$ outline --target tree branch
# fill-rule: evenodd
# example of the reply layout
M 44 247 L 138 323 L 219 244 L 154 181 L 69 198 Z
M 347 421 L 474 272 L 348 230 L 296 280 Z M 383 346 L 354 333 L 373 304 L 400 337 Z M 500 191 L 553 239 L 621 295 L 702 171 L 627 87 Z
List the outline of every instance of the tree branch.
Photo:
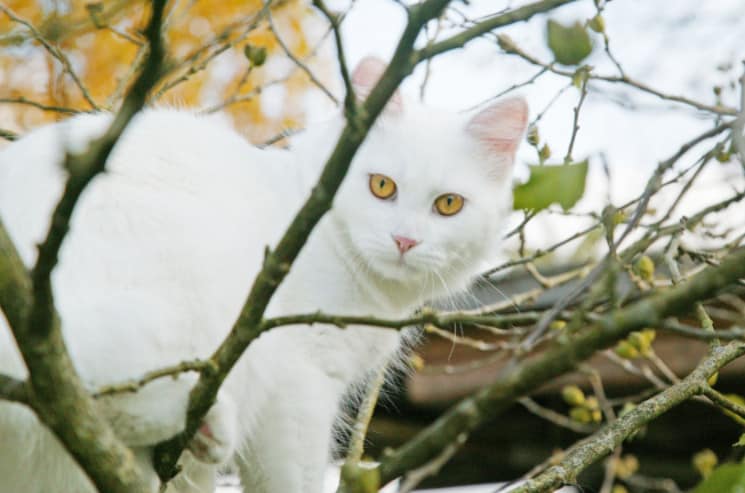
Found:
M 34 38 L 41 43 L 45 50 L 53 57 L 58 60 L 63 67 L 64 71 L 68 73 L 75 84 L 79 89 L 83 97 L 90 105 L 95 110 L 101 109 L 93 99 L 92 96 L 73 69 L 70 61 L 64 53 L 56 46 L 55 46 L 48 40 L 35 28 L 33 24 L 21 18 L 6 6 L 0 3 L 0 11 L 4 12 L 10 19 L 26 27 L 31 33 Z
M 110 385 L 101 388 L 93 394 L 93 398 L 97 398 L 119 393 L 134 393 L 152 381 L 169 376 L 173 377 L 179 374 L 187 372 L 201 372 L 213 370 L 215 366 L 209 361 L 196 360 L 192 361 L 185 361 L 175 365 L 154 370 L 147 373 L 139 379 L 122 382 L 118 384 Z
M 729 362 L 745 353 L 745 345 L 738 343 L 732 343 L 726 346 L 715 348 L 709 356 L 701 362 L 693 372 L 683 380 L 640 404 L 634 409 L 603 428 L 593 435 L 574 445 L 562 460 L 535 478 L 510 491 L 514 493 L 538 493 L 551 491 L 563 485 L 574 483 L 579 473 L 596 461 L 609 454 L 635 431 L 679 404 L 703 392 L 706 387 L 706 379 Z
M 28 382 L 11 377 L 6 375 L 0 374 L 0 400 L 4 400 L 30 405 Z
M 0 226 L 0 303 L 28 369 L 31 390 L 29 399 L 41 420 L 52 430 L 100 491 L 115 493 L 135 493 L 149 491 L 143 476 L 134 461 L 131 451 L 121 443 L 103 417 L 99 415 L 94 401 L 82 385 L 65 347 L 59 321 L 54 306 L 50 275 L 57 262 L 57 255 L 67 230 L 74 207 L 84 188 L 104 168 L 107 157 L 132 116 L 143 106 L 146 94 L 156 80 L 162 57 L 162 50 L 159 32 L 165 0 L 154 0 L 151 19 L 146 31 L 151 50 L 143 69 L 111 126 L 103 137 L 92 142 L 88 151 L 80 155 L 67 154 L 64 164 L 69 174 L 63 195 L 55 209 L 47 237 L 39 248 L 38 260 L 29 277 L 5 229 Z
M 736 421 L 742 425 L 745 424 L 745 407 L 733 401 L 712 388 L 707 381 L 702 388 L 702 393 L 707 397 L 715 404 L 723 409 L 727 410 L 738 418 Z
M 688 282 L 609 314 L 570 339 L 554 346 L 543 353 L 529 358 L 507 370 L 492 384 L 456 405 L 404 446 L 383 458 L 379 467 L 382 483 L 387 482 L 409 470 L 428 461 L 449 444 L 453 442 L 460 433 L 470 432 L 502 412 L 517 398 L 528 393 L 544 382 L 567 372 L 599 350 L 610 346 L 633 331 L 649 326 L 655 326 L 671 315 L 689 310 L 695 302 L 709 298 L 739 278 L 745 276 L 745 249 L 741 249 L 726 258 L 719 266 L 707 268 L 692 278 Z
M 274 24 L 271 12 L 267 8 L 267 19 L 269 27 L 278 43 L 288 58 L 306 74 L 312 83 L 322 91 L 334 104 L 338 105 L 339 103 L 338 99 L 331 92 L 315 75 L 308 66 L 296 57 L 284 42 Z
M 628 75 L 614 76 L 593 75 L 591 73 L 587 76 L 592 80 L 600 81 L 610 83 L 619 83 L 627 85 L 641 91 L 655 96 L 661 99 L 675 102 L 687 105 L 701 111 L 705 111 L 721 115 L 736 116 L 738 113 L 736 109 L 721 105 L 712 106 L 681 96 L 667 94 L 657 89 L 651 87 L 627 76 Z M 532 64 L 550 71 L 555 74 L 572 79 L 575 75 L 574 71 L 565 70 L 558 68 L 552 63 L 545 63 L 524 51 L 519 47 L 508 37 L 504 36 L 499 36 L 498 41 L 499 45 L 506 53 L 515 55 Z
M 49 105 L 46 105 L 26 98 L 22 96 L 15 98 L 0 98 L 0 103 L 7 104 L 28 105 L 43 111 L 54 112 L 71 115 L 81 113 L 82 111 L 72 108 Z
M 0 129 L 0 138 L 10 141 L 14 141 L 18 139 L 19 135 L 16 133 L 12 131 L 4 129 Z
M 356 97 L 348 68 L 340 31 L 340 17 L 330 11 L 322 0 L 313 0 L 313 5 L 321 11 L 330 24 L 334 35 L 337 52 L 337 57 L 339 64 L 339 69 L 345 88 L 345 93 L 344 104 L 347 118 L 353 118 L 356 110 Z
M 451 50 L 460 48 L 473 39 L 481 36 L 501 27 L 511 24 L 528 20 L 535 15 L 549 11 L 566 4 L 573 2 L 575 0 L 545 0 L 523 6 L 488 19 L 478 23 L 458 34 L 439 42 L 430 45 L 423 48 L 416 53 L 417 62 L 426 59 L 430 58 Z

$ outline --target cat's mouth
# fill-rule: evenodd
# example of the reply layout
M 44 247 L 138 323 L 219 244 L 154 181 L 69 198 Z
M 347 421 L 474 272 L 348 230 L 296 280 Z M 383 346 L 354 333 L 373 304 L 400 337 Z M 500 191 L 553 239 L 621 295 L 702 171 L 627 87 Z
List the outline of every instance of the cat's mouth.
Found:
M 410 281 L 419 277 L 422 273 L 422 267 L 418 265 L 416 261 L 407 254 L 402 255 L 388 256 L 377 259 L 376 265 L 376 269 L 382 276 L 395 281 Z

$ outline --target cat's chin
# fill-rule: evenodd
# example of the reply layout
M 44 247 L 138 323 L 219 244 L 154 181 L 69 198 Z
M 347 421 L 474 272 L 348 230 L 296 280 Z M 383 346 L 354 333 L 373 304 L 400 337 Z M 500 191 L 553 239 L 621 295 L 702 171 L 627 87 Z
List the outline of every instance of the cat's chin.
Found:
M 413 264 L 411 261 L 404 258 L 397 257 L 395 258 L 380 258 L 371 263 L 371 267 L 379 276 L 388 281 L 398 282 L 404 284 L 409 284 L 422 281 L 426 276 L 422 268 Z

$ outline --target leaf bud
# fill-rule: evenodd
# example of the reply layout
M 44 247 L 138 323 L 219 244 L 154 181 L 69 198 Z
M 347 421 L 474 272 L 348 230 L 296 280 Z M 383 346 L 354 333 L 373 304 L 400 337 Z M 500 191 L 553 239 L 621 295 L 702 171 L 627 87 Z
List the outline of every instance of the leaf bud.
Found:
M 598 33 L 605 33 L 605 22 L 603 17 L 599 13 L 593 17 L 593 18 L 589 20 L 588 25 L 592 30 Z
M 570 409 L 569 417 L 573 420 L 580 423 L 587 424 L 591 423 L 593 420 L 591 411 L 583 407 L 574 407 Z
M 655 267 L 654 261 L 647 255 L 642 255 L 636 262 L 634 266 L 634 270 L 643 280 L 647 281 L 651 281 L 654 277 Z
M 555 320 L 550 323 L 549 328 L 551 330 L 560 330 L 564 329 L 567 325 L 567 322 L 563 320 Z
M 561 394 L 564 401 L 568 404 L 572 406 L 582 406 L 585 402 L 585 396 L 582 390 L 578 386 L 574 385 L 569 385 L 562 388 Z
M 252 66 L 258 67 L 263 65 L 265 63 L 267 55 L 267 51 L 265 47 L 261 46 L 254 46 L 247 44 L 244 48 L 244 56 L 248 59 Z
M 625 359 L 634 359 L 640 356 L 638 349 L 633 346 L 632 344 L 625 340 L 618 343 L 614 350 L 617 355 Z
M 497 37 L 497 42 L 499 47 L 508 53 L 513 53 L 517 51 L 516 46 L 513 40 L 508 35 L 504 34 L 499 34 Z
M 709 449 L 704 449 L 693 455 L 692 463 L 695 470 L 704 478 L 708 477 L 712 472 L 718 463 L 718 459 L 715 453 Z

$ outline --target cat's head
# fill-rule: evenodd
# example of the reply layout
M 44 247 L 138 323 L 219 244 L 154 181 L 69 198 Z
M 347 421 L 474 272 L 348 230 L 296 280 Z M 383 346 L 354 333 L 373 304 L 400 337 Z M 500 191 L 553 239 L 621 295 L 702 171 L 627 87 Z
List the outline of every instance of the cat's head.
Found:
M 528 115 L 527 103 L 521 98 L 503 99 L 473 115 L 431 109 L 405 100 L 396 92 L 358 152 L 335 200 L 331 216 L 361 271 L 374 273 L 386 279 L 417 284 L 428 283 L 421 288 L 438 296 L 448 294 L 446 290 L 462 288 L 492 257 L 502 235 L 501 226 L 511 203 L 511 178 L 515 153 L 526 127 Z M 385 63 L 368 57 L 360 63 L 352 76 L 357 96 L 365 98 L 385 69 Z

